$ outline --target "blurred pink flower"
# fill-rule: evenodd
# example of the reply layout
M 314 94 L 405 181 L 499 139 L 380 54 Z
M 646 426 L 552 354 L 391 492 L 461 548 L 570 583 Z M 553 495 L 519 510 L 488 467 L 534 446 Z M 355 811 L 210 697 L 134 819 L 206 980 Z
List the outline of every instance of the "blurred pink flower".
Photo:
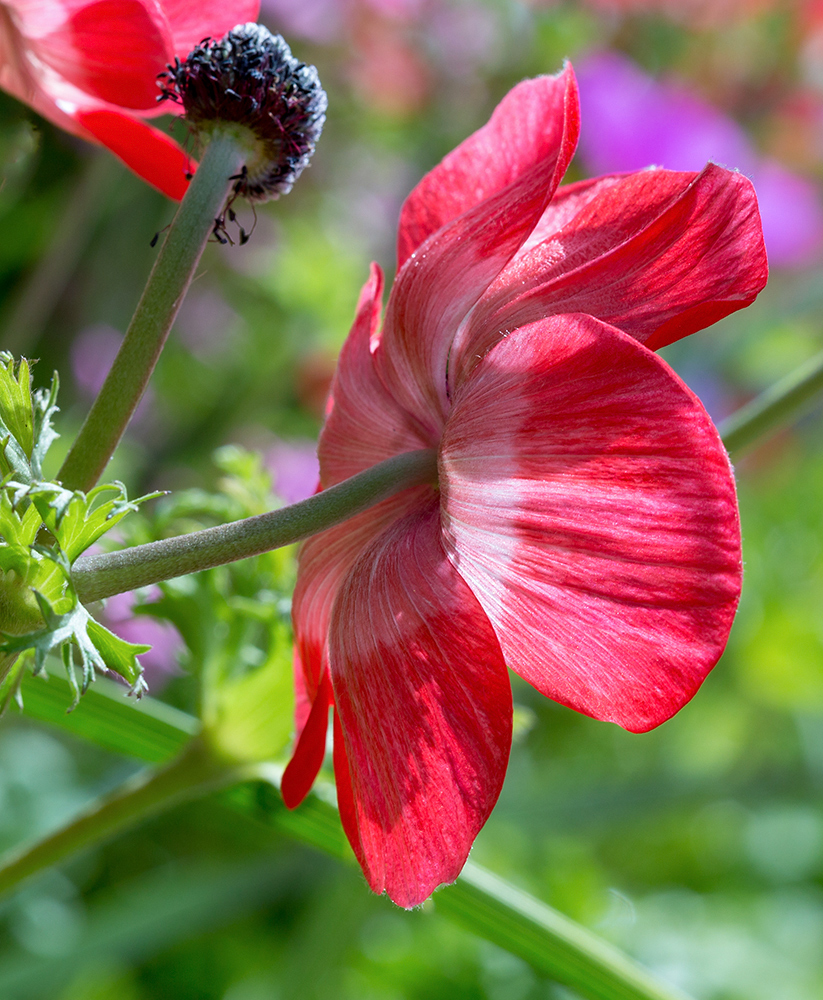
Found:
M 76 382 L 88 397 L 95 397 L 100 390 L 120 348 L 124 336 L 113 327 L 106 324 L 96 324 L 81 331 L 71 344 L 70 353 L 71 368 Z M 153 389 L 149 386 L 139 404 L 134 416 L 133 423 L 138 423 L 147 416 L 153 404 Z
M 105 625 L 116 635 L 128 642 L 150 644 L 152 650 L 139 656 L 149 688 L 153 693 L 161 690 L 173 675 L 179 674 L 178 657 L 183 648 L 183 640 L 174 624 L 145 615 L 134 615 L 135 595 L 132 591 L 107 598 L 102 618 Z M 149 596 L 148 603 L 160 596 L 158 592 Z
M 293 442 L 279 441 L 268 449 L 264 457 L 264 464 L 271 473 L 275 492 L 288 505 L 315 494 L 319 481 L 319 467 L 316 442 L 307 440 Z
M 764 235 L 771 264 L 789 267 L 806 265 L 816 258 L 823 244 L 823 210 L 817 186 L 773 161 L 759 157 L 741 126 L 680 84 L 658 81 L 642 72 L 630 59 L 615 52 L 601 52 L 578 61 L 582 113 L 593 126 L 581 135 L 579 154 L 588 172 L 597 173 L 636 170 L 649 163 L 677 170 L 697 170 L 708 160 L 742 172 L 752 179 L 759 199 Z
M 587 0 L 588 5 L 596 9 L 607 12 L 630 13 L 660 13 L 680 22 L 696 27 L 703 27 L 754 15 L 763 10 L 775 7 L 781 0 Z M 546 4 L 547 0 L 537 0 L 537 4 Z M 555 0 L 548 0 L 549 4 Z
M 301 37 L 316 43 L 329 43 L 340 37 L 345 25 L 351 4 L 345 0 L 261 0 L 261 16 L 275 31 Z

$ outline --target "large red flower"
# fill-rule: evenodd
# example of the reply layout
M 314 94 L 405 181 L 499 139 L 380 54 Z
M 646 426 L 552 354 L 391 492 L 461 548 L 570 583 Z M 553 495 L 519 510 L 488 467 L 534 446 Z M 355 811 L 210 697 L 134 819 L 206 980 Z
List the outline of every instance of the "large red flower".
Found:
M 6 0 L 0 4 L 0 86 L 57 125 L 85 139 L 105 145 L 141 177 L 175 200 L 185 193 L 190 160 L 181 148 L 164 134 L 139 119 L 169 110 L 157 105 L 157 76 L 175 56 L 183 57 L 205 36 L 221 36 L 236 24 L 256 19 L 260 0 L 76 0 Z
M 557 76 L 525 81 L 508 94 L 489 121 L 422 180 L 406 201 L 399 224 L 399 269 L 380 331 L 381 274 L 376 266 L 362 293 L 353 329 L 342 351 L 319 449 L 323 488 L 401 452 L 428 448 L 437 454 L 438 483 L 411 488 L 344 524 L 316 536 L 303 547 L 294 604 L 300 738 L 281 787 L 288 806 L 305 796 L 323 759 L 329 705 L 334 707 L 334 763 L 342 822 L 370 885 L 406 907 L 420 903 L 438 884 L 454 880 L 500 792 L 510 748 L 512 707 L 507 665 L 549 698 L 638 732 L 657 726 L 689 700 L 724 649 L 741 583 L 740 535 L 734 484 L 726 451 L 699 400 L 651 349 L 676 340 L 751 302 L 766 282 L 767 268 L 754 191 L 746 178 L 710 164 L 700 174 L 650 170 L 557 187 L 575 149 L 579 123 L 575 79 L 569 67 Z

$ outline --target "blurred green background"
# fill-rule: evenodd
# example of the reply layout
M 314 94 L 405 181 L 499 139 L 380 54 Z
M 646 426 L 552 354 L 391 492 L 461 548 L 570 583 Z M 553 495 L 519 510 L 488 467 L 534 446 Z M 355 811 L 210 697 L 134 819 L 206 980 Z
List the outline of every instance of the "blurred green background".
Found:
M 269 0 L 261 16 L 305 61 L 316 63 L 330 100 L 328 123 L 312 165 L 288 198 L 258 210 L 254 236 L 246 247 L 210 245 L 142 408 L 112 470 L 134 491 L 213 489 L 222 473 L 211 458 L 216 448 L 232 443 L 260 452 L 284 498 L 311 490 L 311 456 L 329 380 L 371 258 L 392 273 L 395 224 L 402 199 L 422 173 L 484 120 L 514 81 L 607 51 L 623 54 L 648 79 L 678 86 L 742 130 L 756 157 L 780 164 L 815 200 L 823 171 L 823 39 L 819 4 L 728 1 L 563 3 L 471 0 Z M 737 467 L 747 571 L 743 598 L 728 651 L 693 702 L 657 731 L 638 737 L 555 706 L 515 679 L 517 737 L 502 798 L 472 857 L 614 941 L 668 980 L 704 1000 L 819 1000 L 823 987 L 823 427 L 819 408 L 751 453 Z M 179 808 L 33 881 L 0 905 L 0 997 L 52 1000 L 350 1000 L 533 1000 L 570 997 L 515 958 L 443 921 L 429 905 L 409 914 L 368 893 L 358 869 L 301 846 L 216 797 Z M 126 326 L 155 254 L 149 242 L 170 220 L 174 209 L 112 160 L 52 128 L 11 99 L 0 95 L 0 273 L 2 346 L 38 359 L 36 384 L 60 369 L 63 443 L 71 440 Z M 663 353 L 719 419 L 823 347 L 823 287 L 819 241 L 807 232 L 803 252 L 774 267 L 770 284 L 753 307 Z M 0 847 L 8 847 L 65 821 L 85 801 L 137 770 L 137 763 L 74 740 L 10 712 L 0 727 Z M 153 668 L 153 690 L 177 707 L 192 708 L 186 650 L 169 640 Z M 290 556 L 278 563 L 266 598 L 285 621 Z M 252 631 L 243 648 L 251 663 L 268 655 L 266 641 Z M 586 158 L 577 158 L 570 179 L 588 176 Z M 241 223 L 250 229 L 252 210 L 240 207 Z

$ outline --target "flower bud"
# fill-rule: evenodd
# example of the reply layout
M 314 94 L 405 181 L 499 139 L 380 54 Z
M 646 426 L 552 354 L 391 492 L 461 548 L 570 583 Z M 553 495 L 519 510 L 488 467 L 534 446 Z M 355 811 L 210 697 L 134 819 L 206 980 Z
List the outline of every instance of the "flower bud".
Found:
M 206 39 L 197 45 L 184 61 L 176 60 L 158 78 L 161 93 L 159 100 L 169 99 L 182 104 L 185 116 L 198 137 L 206 139 L 217 125 L 235 124 L 238 129 L 247 130 L 252 150 L 234 191 L 258 203 L 289 192 L 311 157 L 325 121 L 327 98 L 321 86 L 316 69 L 295 59 L 283 38 L 252 22 L 234 27 L 220 40 Z

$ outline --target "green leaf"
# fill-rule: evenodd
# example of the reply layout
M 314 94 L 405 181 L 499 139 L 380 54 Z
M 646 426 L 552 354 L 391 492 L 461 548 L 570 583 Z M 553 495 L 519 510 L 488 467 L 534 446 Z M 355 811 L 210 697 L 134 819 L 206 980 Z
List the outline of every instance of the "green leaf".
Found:
M 42 478 L 42 462 L 49 447 L 58 436 L 51 425 L 57 409 L 56 401 L 58 378 L 55 372 L 49 390 L 41 389 L 32 394 L 29 362 L 23 359 L 16 368 L 14 358 L 7 352 L 0 352 L 0 466 L 3 476 L 11 476 L 27 485 Z
M 282 757 L 290 744 L 293 728 L 294 701 L 290 635 L 286 634 L 283 642 L 275 644 L 270 656 L 263 665 L 240 677 L 225 679 L 217 693 L 216 719 L 208 725 L 212 741 L 227 757 L 241 761 L 256 761 L 275 760 Z
M 43 476 L 42 465 L 49 448 L 60 435 L 53 429 L 53 420 L 58 410 L 56 399 L 59 387 L 59 374 L 55 370 L 49 390 L 39 389 L 33 393 L 33 410 L 34 442 L 31 457 L 32 474 L 35 480 L 41 480 Z
M 85 607 L 77 603 L 65 613 L 58 613 L 42 594 L 35 592 L 46 628 L 19 636 L 7 636 L 5 642 L 0 645 L 0 652 L 11 655 L 33 650 L 35 659 L 35 674 L 42 674 L 45 670 L 46 656 L 54 650 L 62 649 L 63 660 L 74 698 L 71 708 L 76 707 L 81 694 L 85 693 L 94 677 L 95 667 L 99 670 L 112 669 L 131 684 L 131 692 L 140 695 L 145 687 L 142 677 L 142 669 L 135 656 L 150 650 L 150 646 L 133 644 L 119 638 L 92 619 Z M 82 684 L 77 685 L 71 654 L 72 646 L 79 652 L 82 670 Z
M 164 493 L 155 491 L 130 502 L 123 484 L 117 481 L 96 487 L 87 494 L 77 491 L 69 491 L 54 483 L 34 483 L 27 491 L 27 495 L 33 502 L 47 527 L 57 540 L 61 549 L 71 563 L 103 535 L 117 525 L 128 512 L 137 510 L 139 505 Z M 7 483 L 7 487 L 15 487 L 15 483 Z M 109 494 L 111 499 L 102 499 Z
M 34 442 L 32 404 L 30 381 L 30 369 L 27 361 L 22 358 L 15 374 L 14 358 L 6 351 L 0 354 L 0 417 L 7 431 L 17 442 L 27 458 L 31 457 Z
M 69 714 L 72 692 L 67 679 L 54 673 L 40 679 L 28 674 L 22 680 L 21 690 L 26 716 L 40 721 L 107 750 L 156 764 L 166 763 L 175 757 L 201 728 L 197 719 L 146 695 L 138 701 L 127 699 L 124 687 L 113 680 L 100 677 L 74 710 Z

